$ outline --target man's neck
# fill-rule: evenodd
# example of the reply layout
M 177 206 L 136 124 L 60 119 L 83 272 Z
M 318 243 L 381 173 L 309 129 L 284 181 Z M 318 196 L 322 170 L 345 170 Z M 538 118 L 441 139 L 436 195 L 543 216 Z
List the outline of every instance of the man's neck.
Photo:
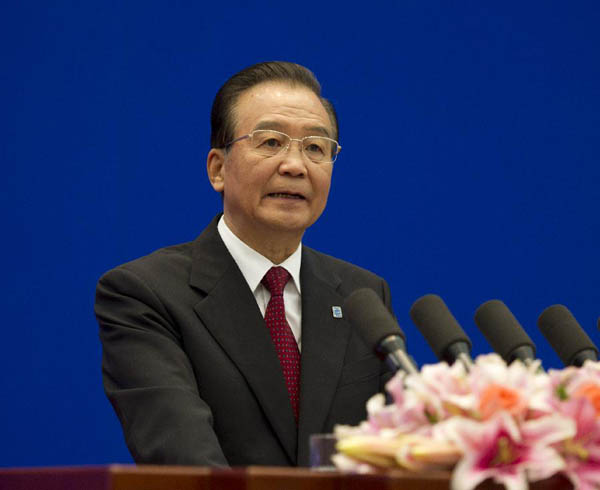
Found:
M 224 219 L 231 232 L 235 234 L 239 239 L 254 250 L 268 259 L 275 264 L 280 264 L 293 254 L 297 249 L 300 243 L 303 233 L 294 232 L 269 229 L 265 231 L 255 229 L 251 230 L 239 230 L 225 214 Z

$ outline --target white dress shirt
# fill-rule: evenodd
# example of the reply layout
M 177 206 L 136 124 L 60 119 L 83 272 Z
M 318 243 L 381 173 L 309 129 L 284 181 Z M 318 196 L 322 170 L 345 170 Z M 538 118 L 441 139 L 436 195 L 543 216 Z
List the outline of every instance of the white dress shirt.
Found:
M 253 293 L 263 317 L 270 298 L 270 292 L 260 283 L 264 276 L 271 267 L 278 266 L 284 267 L 291 274 L 291 279 L 287 282 L 283 293 L 286 318 L 300 349 L 301 345 L 301 319 L 302 315 L 301 304 L 300 273 L 302 244 L 300 244 L 294 253 L 280 264 L 274 264 L 268 259 L 247 245 L 234 234 L 226 224 L 222 215 L 218 223 L 218 231 L 227 249 L 232 256 Z

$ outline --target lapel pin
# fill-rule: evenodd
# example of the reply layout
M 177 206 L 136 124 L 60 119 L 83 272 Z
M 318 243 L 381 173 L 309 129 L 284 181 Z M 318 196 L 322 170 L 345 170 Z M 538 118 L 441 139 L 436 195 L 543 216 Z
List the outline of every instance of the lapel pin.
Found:
M 342 308 L 339 306 L 332 306 L 332 314 L 334 318 L 341 318 L 343 317 L 342 312 Z

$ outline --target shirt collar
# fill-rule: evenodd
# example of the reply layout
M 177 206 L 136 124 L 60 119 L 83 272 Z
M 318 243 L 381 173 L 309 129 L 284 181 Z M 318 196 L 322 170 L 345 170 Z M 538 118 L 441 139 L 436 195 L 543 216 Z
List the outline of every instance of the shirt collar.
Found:
M 272 267 L 277 265 L 285 268 L 290 274 L 294 284 L 299 293 L 301 292 L 300 285 L 300 273 L 302 244 L 300 243 L 297 249 L 284 261 L 280 264 L 274 264 L 268 259 L 250 247 L 236 236 L 227 225 L 222 215 L 218 223 L 218 231 L 227 249 L 232 256 L 237 265 L 253 293 L 260 283 L 267 271 Z

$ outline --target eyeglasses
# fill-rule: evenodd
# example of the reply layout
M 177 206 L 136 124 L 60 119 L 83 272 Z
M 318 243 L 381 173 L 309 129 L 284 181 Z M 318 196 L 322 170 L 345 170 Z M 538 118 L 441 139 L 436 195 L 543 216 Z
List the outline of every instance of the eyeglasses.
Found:
M 298 141 L 300 144 L 301 153 L 314 163 L 332 163 L 336 160 L 341 148 L 337 141 L 330 138 L 319 136 L 307 136 L 300 139 L 292 138 L 286 134 L 275 130 L 256 130 L 248 134 L 238 138 L 225 145 L 226 148 L 241 140 L 248 139 L 251 146 L 254 152 L 265 157 L 273 157 L 286 152 L 290 146 L 292 141 Z

